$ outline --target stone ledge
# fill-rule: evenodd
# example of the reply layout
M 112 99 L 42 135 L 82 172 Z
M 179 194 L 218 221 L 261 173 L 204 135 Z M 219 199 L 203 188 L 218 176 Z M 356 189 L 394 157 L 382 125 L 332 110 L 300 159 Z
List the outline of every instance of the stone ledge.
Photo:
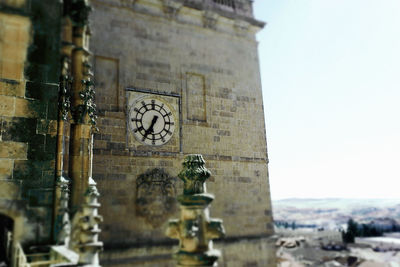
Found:
M 214 3 L 206 3 L 202 0 L 191 0 L 189 1 L 175 0 L 175 2 L 180 3 L 185 7 L 195 9 L 201 11 L 212 11 L 221 16 L 234 20 L 241 20 L 245 21 L 254 26 L 262 28 L 266 25 L 266 23 L 258 20 L 251 16 L 248 16 L 241 14 L 236 13 L 234 9 L 230 10 L 223 7 L 219 7 L 218 4 Z M 120 7 L 129 8 L 137 12 L 144 13 L 152 13 L 145 9 L 135 7 L 136 3 L 131 5 L 126 5 L 121 3 L 117 0 L 92 0 L 94 3 L 107 5 L 116 7 Z

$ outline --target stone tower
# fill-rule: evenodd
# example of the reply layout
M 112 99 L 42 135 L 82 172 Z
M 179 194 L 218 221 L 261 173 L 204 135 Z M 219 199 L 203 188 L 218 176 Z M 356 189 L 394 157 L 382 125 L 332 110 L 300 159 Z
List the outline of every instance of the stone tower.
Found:
M 95 106 L 93 102 L 93 88 L 89 46 L 90 30 L 88 24 L 89 0 L 1 0 L 0 5 L 0 266 L 48 266 L 59 263 L 63 266 L 99 266 L 98 254 L 102 247 L 102 242 L 98 240 L 99 224 L 103 218 L 98 214 L 99 201 L 95 181 L 91 178 L 92 168 L 92 134 L 95 129 Z
M 267 166 L 268 162 L 257 46 L 255 35 L 265 24 L 253 18 L 252 0 L 92 0 L 93 11 L 90 16 L 91 34 L 91 49 L 93 53 L 99 133 L 94 136 L 93 176 L 102 195 L 100 212 L 104 217 L 100 238 L 104 243 L 105 249 L 101 256 L 101 265 L 106 266 L 174 266 L 171 257 L 175 243 L 164 235 L 168 219 L 178 216 L 176 197 L 183 185 L 177 178 L 184 156 L 188 154 L 202 154 L 212 175 L 207 185 L 217 198 L 210 210 L 211 216 L 223 219 L 227 237 L 216 242 L 215 246 L 222 249 L 220 266 L 275 266 L 275 253 L 271 239 L 273 229 Z

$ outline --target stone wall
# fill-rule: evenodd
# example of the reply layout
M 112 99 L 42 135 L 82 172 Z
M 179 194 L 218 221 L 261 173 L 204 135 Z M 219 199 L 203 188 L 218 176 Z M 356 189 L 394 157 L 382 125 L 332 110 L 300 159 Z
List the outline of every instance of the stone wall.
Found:
M 220 263 L 231 267 L 232 259 L 239 251 L 252 257 L 236 256 L 238 266 L 274 266 L 274 251 L 269 241 L 262 240 L 273 234 L 267 163 L 266 141 L 257 47 L 255 34 L 263 24 L 255 20 L 248 14 L 245 20 L 242 15 L 218 9 L 205 9 L 201 6 L 181 4 L 177 1 L 145 0 L 139 1 L 93 0 L 91 51 L 96 55 L 94 64 L 99 115 L 98 126 L 101 132 L 95 135 L 93 177 L 98 183 L 102 206 L 99 212 L 104 215 L 101 238 L 105 243 L 102 265 L 120 265 L 162 266 L 160 262 L 169 267 L 173 241 L 166 238 L 164 233 L 167 220 L 178 216 L 176 203 L 165 205 L 165 189 L 158 176 L 148 183 L 138 182 L 146 173 L 157 168 L 173 178 L 179 173 L 184 155 L 192 153 L 203 154 L 212 176 L 207 184 L 209 192 L 215 194 L 216 198 L 211 207 L 211 216 L 223 219 L 229 242 L 220 241 L 225 254 Z M 128 116 L 135 94 L 153 95 L 163 99 L 177 99 L 170 102 L 176 121 L 176 129 L 171 140 L 166 145 L 153 147 L 144 144 L 135 138 L 129 126 Z M 173 190 L 168 193 L 174 196 L 182 192 L 182 183 L 172 178 Z M 142 191 L 151 197 L 142 198 Z
M 6 183 L 15 183 L 18 188 L 18 193 L 2 191 L 1 198 L 14 204 L 27 219 L 20 239 L 26 244 L 34 244 L 49 243 L 51 236 L 51 231 L 55 161 L 57 125 L 57 104 L 59 71 L 60 5 L 57 1 L 45 0 L 8 0 L 1 2 L 0 23 L 0 170 L 0 187 L 5 188 Z

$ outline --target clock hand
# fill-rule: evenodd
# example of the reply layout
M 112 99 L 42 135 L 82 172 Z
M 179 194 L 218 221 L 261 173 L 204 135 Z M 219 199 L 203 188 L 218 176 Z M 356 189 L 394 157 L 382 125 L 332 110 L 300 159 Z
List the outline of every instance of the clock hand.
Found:
M 150 125 L 148 129 L 145 131 L 144 138 L 146 138 L 148 134 L 153 133 L 154 131 L 154 126 L 158 119 L 158 116 L 154 116 Z

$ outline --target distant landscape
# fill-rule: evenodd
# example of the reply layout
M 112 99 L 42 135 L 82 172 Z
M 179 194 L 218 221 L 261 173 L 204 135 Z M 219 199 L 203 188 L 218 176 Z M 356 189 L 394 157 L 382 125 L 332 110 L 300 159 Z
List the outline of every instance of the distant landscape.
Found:
M 285 221 L 289 223 L 295 222 L 298 225 L 316 225 L 316 227 L 323 227 L 329 229 L 335 229 L 341 227 L 347 223 L 350 218 L 356 221 L 366 223 L 373 221 L 380 221 L 389 219 L 400 223 L 400 199 L 341 199 L 337 198 L 317 199 L 300 199 L 293 198 L 273 201 L 273 213 L 275 221 Z
M 400 199 L 294 199 L 273 200 L 273 211 L 277 240 L 276 244 L 279 267 L 292 266 L 374 266 L 400 266 Z

